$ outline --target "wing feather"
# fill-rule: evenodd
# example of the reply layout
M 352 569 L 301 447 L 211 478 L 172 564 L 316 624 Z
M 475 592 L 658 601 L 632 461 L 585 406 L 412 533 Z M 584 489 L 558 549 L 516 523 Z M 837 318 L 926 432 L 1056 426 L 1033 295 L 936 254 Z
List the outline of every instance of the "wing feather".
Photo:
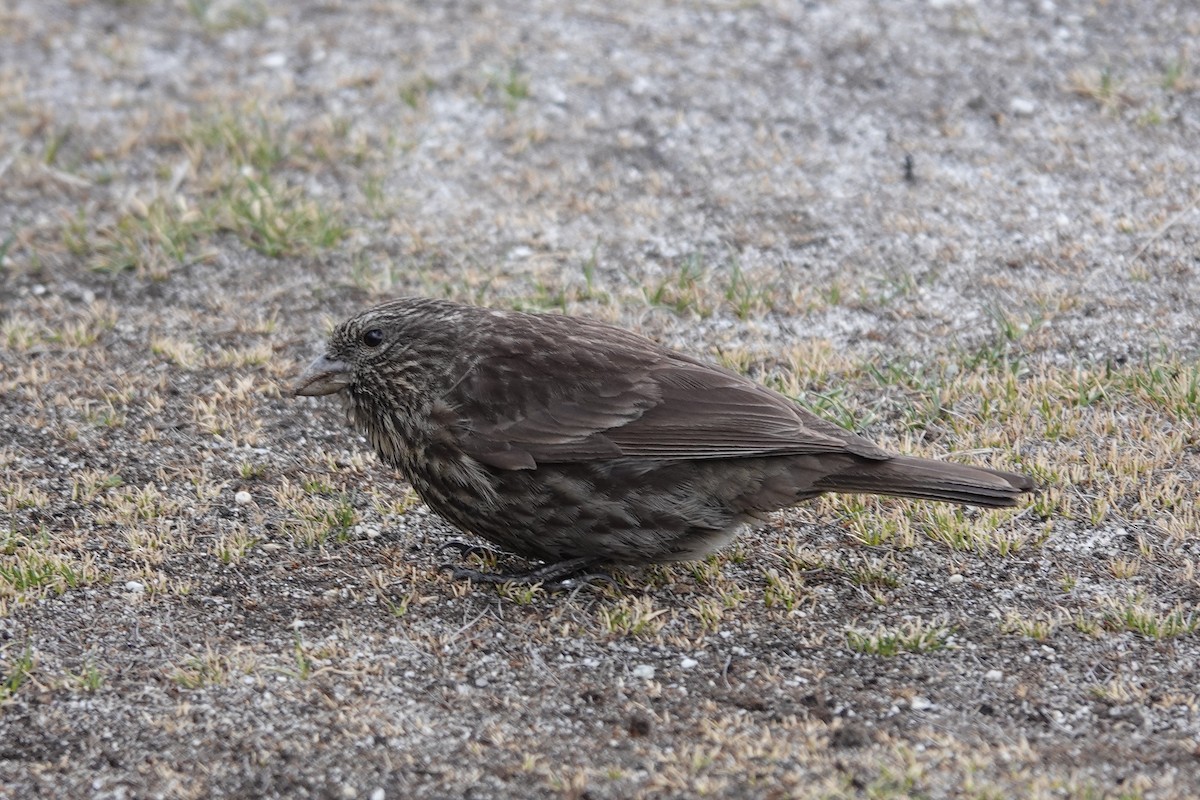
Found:
M 777 456 L 849 452 L 873 459 L 889 456 L 870 442 L 805 411 L 788 398 L 727 369 L 678 354 L 630 333 L 614 338 L 612 328 L 594 331 L 586 321 L 570 320 L 579 325 L 549 332 L 540 345 L 477 360 L 444 400 L 461 414 L 460 443 L 466 454 L 500 469 L 531 469 L 538 464 L 629 458 L 676 460 Z M 493 416 L 501 408 L 508 416 Z

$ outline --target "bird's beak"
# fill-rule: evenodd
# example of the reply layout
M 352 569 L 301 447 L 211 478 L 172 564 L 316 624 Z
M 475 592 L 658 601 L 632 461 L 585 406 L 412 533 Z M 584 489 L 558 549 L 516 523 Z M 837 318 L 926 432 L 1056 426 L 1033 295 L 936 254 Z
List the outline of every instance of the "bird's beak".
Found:
M 347 387 L 352 381 L 352 368 L 344 362 L 331 359 L 323 355 L 313 361 L 294 384 L 293 393 L 297 396 L 318 396 L 336 393 Z

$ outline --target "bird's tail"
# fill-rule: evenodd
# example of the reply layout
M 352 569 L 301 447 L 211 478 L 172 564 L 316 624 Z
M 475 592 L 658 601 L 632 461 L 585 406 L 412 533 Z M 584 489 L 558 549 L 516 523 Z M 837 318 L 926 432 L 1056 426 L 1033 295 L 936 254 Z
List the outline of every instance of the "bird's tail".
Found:
M 897 456 L 887 460 L 860 461 L 842 471 L 826 476 L 812 487 L 821 491 L 880 494 L 960 503 L 984 507 L 1015 507 L 1020 495 L 1034 490 L 1035 484 L 1031 478 L 1010 472 L 906 456 Z

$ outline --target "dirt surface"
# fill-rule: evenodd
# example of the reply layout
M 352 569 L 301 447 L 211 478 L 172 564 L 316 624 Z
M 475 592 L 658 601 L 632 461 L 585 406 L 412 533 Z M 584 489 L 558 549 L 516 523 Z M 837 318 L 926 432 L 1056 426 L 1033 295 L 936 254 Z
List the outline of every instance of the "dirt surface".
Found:
M 0 797 L 1200 797 L 1200 492 L 1200 69 L 1200 6 L 1193 2 L 467 3 L 0 0 Z M 618 585 L 561 593 L 457 583 L 438 570 L 450 531 L 345 426 L 336 403 L 292 399 L 286 389 L 337 320 L 391 295 L 415 294 L 600 317 L 741 370 L 895 449 L 1029 471 L 1046 489 L 1015 513 L 873 499 L 830 498 L 787 512 L 707 562 L 616 574 Z

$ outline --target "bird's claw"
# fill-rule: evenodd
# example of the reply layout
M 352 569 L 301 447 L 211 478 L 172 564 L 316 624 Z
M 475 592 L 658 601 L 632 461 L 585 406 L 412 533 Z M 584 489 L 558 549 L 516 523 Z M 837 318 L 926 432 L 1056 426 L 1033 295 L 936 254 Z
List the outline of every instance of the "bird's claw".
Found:
M 464 559 L 474 556 L 482 558 L 498 558 L 504 555 L 502 552 L 485 546 L 457 540 L 452 540 L 442 544 L 435 550 L 435 556 L 441 557 L 448 551 L 456 551 L 459 557 Z
M 572 577 L 568 577 L 549 585 L 555 590 L 572 590 L 577 591 L 584 588 L 594 589 L 605 588 L 617 591 L 621 588 L 616 580 L 606 573 L 588 573 Z

